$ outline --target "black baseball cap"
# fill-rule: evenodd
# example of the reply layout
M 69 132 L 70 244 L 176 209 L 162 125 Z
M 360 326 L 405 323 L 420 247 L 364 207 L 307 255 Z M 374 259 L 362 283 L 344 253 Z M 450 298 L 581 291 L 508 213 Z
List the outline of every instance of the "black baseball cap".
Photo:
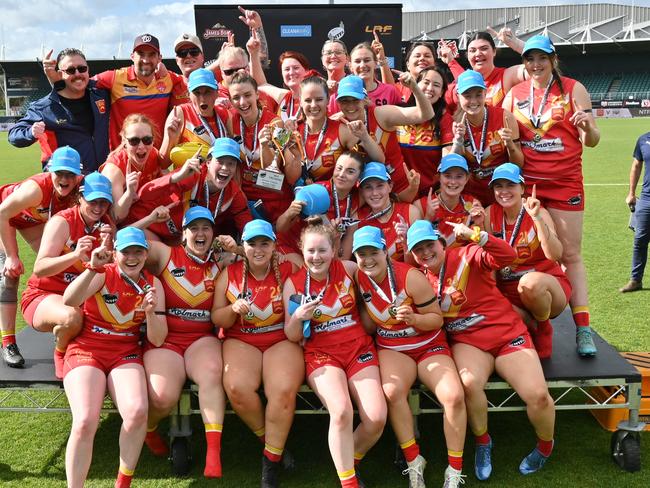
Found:
M 136 37 L 134 41 L 133 51 L 136 51 L 139 47 L 143 46 L 147 46 L 153 48 L 160 55 L 160 47 L 159 40 L 154 36 L 150 34 L 145 33 Z

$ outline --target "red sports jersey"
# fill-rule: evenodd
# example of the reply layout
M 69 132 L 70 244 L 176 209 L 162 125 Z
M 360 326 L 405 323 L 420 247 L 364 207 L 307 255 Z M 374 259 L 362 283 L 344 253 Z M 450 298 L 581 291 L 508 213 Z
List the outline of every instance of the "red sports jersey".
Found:
M 308 133 L 305 122 L 301 121 L 298 125 L 297 130 L 303 139 L 304 149 L 307 159 L 311 162 L 310 175 L 316 181 L 325 181 L 332 177 L 336 161 L 343 150 L 339 137 L 340 121 L 328 118 L 321 131 L 313 134 Z
M 335 207 L 336 203 L 336 199 L 335 194 L 332 189 L 334 185 L 333 181 L 330 178 L 330 180 L 318 182 L 327 189 L 330 196 L 330 200 L 331 204 L 326 215 L 328 220 L 333 220 L 338 217 L 343 218 L 347 217 L 349 218 L 357 212 L 359 207 L 359 197 L 357 189 L 353 188 L 347 196 L 338 198 L 338 214 Z
M 258 139 L 259 131 L 266 125 L 279 120 L 275 113 L 263 110 L 257 123 L 249 127 L 245 126 L 240 116 L 236 111 L 232 111 L 233 130 L 235 138 L 241 137 L 240 146 L 241 150 L 240 155 L 242 161 L 241 170 L 241 181 L 242 189 L 248 200 L 253 201 L 261 200 L 265 203 L 264 209 L 267 213 L 268 218 L 274 221 L 286 210 L 293 198 L 293 191 L 284 177 L 280 191 L 257 184 L 262 166 L 260 155 L 261 148 Z M 268 168 L 272 161 L 264 161 L 264 167 Z M 244 134 L 242 138 L 242 127 Z
M 379 283 L 373 283 L 369 277 L 361 271 L 356 274 L 360 293 L 370 317 L 375 323 L 377 327 L 376 334 L 376 344 L 381 347 L 398 351 L 405 351 L 419 348 L 427 345 L 444 333 L 441 329 L 430 331 L 421 331 L 394 318 L 396 308 L 404 305 L 409 306 L 417 313 L 413 303 L 413 299 L 406 288 L 407 276 L 410 271 L 420 272 L 406 263 L 392 261 L 392 267 L 394 271 L 395 283 L 394 297 L 391 290 L 388 275 Z
M 120 344 L 130 343 L 137 344 L 140 339 L 140 327 L 145 321 L 145 313 L 141 308 L 144 297 L 153 282 L 152 276 L 146 272 L 142 273 L 135 286 L 126 281 L 116 262 L 106 266 L 105 277 L 105 283 L 99 291 L 85 301 L 83 305 L 83 327 L 81 333 L 73 341 L 88 346 L 96 346 L 106 348 L 109 343 Z
M 464 246 L 447 249 L 444 266 L 443 284 L 440 296 L 440 302 L 446 329 L 451 339 L 458 335 L 471 333 L 478 329 L 494 325 L 521 325 L 522 333 L 527 329 L 508 300 L 498 291 L 493 272 L 511 264 L 517 256 L 514 249 L 501 239 L 489 236 L 484 247 L 471 243 Z
M 42 198 L 40 202 L 37 206 L 24 209 L 18 214 L 9 220 L 9 224 L 16 229 L 23 229 L 32 227 L 43 224 L 48 221 L 50 217 L 74 204 L 73 194 L 77 194 L 74 190 L 71 194 L 64 198 L 60 198 L 59 194 L 55 191 L 52 179 L 53 173 L 39 173 L 21 182 L 9 184 L 0 187 L 0 203 L 7 198 L 26 181 L 34 181 L 38 186 L 42 193 Z
M 357 228 L 361 228 L 370 225 L 380 228 L 383 232 L 386 242 L 386 247 L 389 257 L 396 261 L 404 261 L 405 242 L 398 241 L 398 237 L 395 230 L 394 224 L 400 222 L 399 216 L 402 216 L 409 226 L 414 223 L 410 219 L 410 210 L 411 204 L 404 202 L 397 202 L 392 204 L 392 210 L 388 212 L 389 219 L 385 222 L 380 221 L 379 218 L 370 218 L 373 214 L 372 210 L 366 205 L 359 208 L 358 215 L 360 222 Z
M 284 95 L 277 108 L 276 115 L 284 121 L 291 119 L 297 119 L 300 112 L 300 102 L 294 100 L 291 90 Z
M 204 263 L 197 259 L 193 259 L 182 246 L 171 247 L 171 252 L 168 262 L 159 277 L 164 290 L 168 331 L 166 342 L 174 343 L 175 336 L 182 336 L 188 334 L 203 334 L 212 332 L 214 328 L 210 316 L 213 300 L 216 278 L 219 272 L 217 264 L 211 259 Z
M 148 86 L 137 77 L 133 66 L 107 71 L 95 75 L 93 79 L 97 80 L 97 87 L 111 91 L 111 104 L 109 133 L 111 150 L 117 148 L 121 142 L 120 132 L 125 118 L 132 113 L 142 113 L 150 119 L 156 128 L 154 146 L 160 147 L 166 119 L 171 103 L 171 94 L 175 86 L 185 82 L 181 76 L 170 72 L 164 77 L 155 77 Z
M 504 282 L 518 282 L 521 277 L 528 272 L 534 271 L 546 273 L 556 276 L 565 276 L 559 264 L 546 257 L 540 243 L 534 222 L 527 212 L 522 208 L 521 221 L 519 217 L 515 223 L 509 224 L 505 223 L 503 208 L 498 204 L 490 206 L 490 221 L 493 234 L 507 242 L 515 249 L 517 257 L 511 264 L 497 273 L 497 280 L 500 286 Z M 513 241 L 512 233 L 517 227 L 517 235 Z M 518 226 L 517 221 L 521 222 Z
M 452 126 L 453 122 L 451 117 L 447 111 L 440 120 L 440 137 L 436 136 L 435 127 L 431 121 L 416 125 L 399 126 L 396 131 L 402 155 L 409 169 L 414 169 L 420 173 L 420 180 L 419 195 L 424 196 L 439 181 L 438 168 L 442 155 L 442 141 L 453 139 Z
M 495 67 L 489 75 L 484 78 L 487 90 L 486 89 L 485 102 L 486 104 L 494 107 L 501 107 L 506 94 L 504 87 L 504 76 L 507 68 L 501 67 Z M 455 81 L 449 85 L 445 97 L 447 105 L 447 110 L 451 113 L 455 113 L 458 106 L 458 94 L 456 88 L 456 83 Z
M 284 330 L 284 308 L 282 294 L 274 272 L 271 268 L 263 280 L 259 281 L 249 272 L 246 279 L 246 293 L 242 294 L 244 265 L 243 261 L 239 261 L 224 269 L 228 276 L 228 282 L 226 296 L 229 302 L 233 303 L 242 296 L 247 300 L 251 311 L 246 317 L 237 319 L 232 327 L 224 330 L 226 338 L 235 338 L 247 343 L 261 347 L 267 347 L 287 339 Z M 291 262 L 284 262 L 279 266 L 280 278 L 282 283 L 291 276 L 292 268 Z
M 408 187 L 408 182 L 403 167 L 404 161 L 397 136 L 396 131 L 389 131 L 383 128 L 378 122 L 375 115 L 376 106 L 368 105 L 366 115 L 366 123 L 367 129 L 371 137 L 378 143 L 385 155 L 385 164 L 393 182 L 394 186 L 393 191 L 399 193 Z
M 223 191 L 223 197 L 220 191 L 213 194 L 208 192 L 206 202 L 206 183 L 207 165 L 202 165 L 201 172 L 174 184 L 170 182 L 172 172 L 150 182 L 139 189 L 139 198 L 136 205 L 131 206 L 126 222 L 133 223 L 147 216 L 156 208 L 161 205 L 168 205 L 178 200 L 182 203 L 170 209 L 170 220 L 164 223 L 156 223 L 149 226 L 150 230 L 162 238 L 177 238 L 181 232 L 183 215 L 190 207 L 198 205 L 205 206 L 210 209 L 215 217 L 215 225 L 219 226 L 232 221 L 239 231 L 252 219 L 245 196 L 236 181 L 232 179 Z
M 180 136 L 179 143 L 194 142 L 198 142 L 211 148 L 217 138 L 229 137 L 227 130 L 227 125 L 230 115 L 228 110 L 219 105 L 214 106 L 215 114 L 211 117 L 204 117 L 199 114 L 191 103 L 186 103 L 180 106 L 183 112 L 184 120 L 184 125 Z
M 68 224 L 70 233 L 62 251 L 61 255 L 67 254 L 71 252 L 75 249 L 77 241 L 82 237 L 88 235 L 94 237 L 93 245 L 93 249 L 100 246 L 101 242 L 99 231 L 102 224 L 113 224 L 107 216 L 89 229 L 81 216 L 78 205 L 59 212 L 57 215 L 65 219 Z M 63 271 L 55 275 L 46 277 L 38 277 L 34 274 L 30 277 L 27 284 L 28 288 L 41 290 L 62 295 L 68 285 L 80 274 L 84 271 L 82 261 L 78 260 L 74 264 Z
M 122 148 L 116 151 L 111 152 L 108 157 L 106 162 L 100 166 L 99 171 L 102 172 L 106 167 L 106 165 L 110 163 L 117 166 L 126 181 L 126 175 L 134 171 L 141 171 L 138 186 L 140 188 L 150 181 L 162 175 L 161 159 L 158 151 L 154 146 L 151 150 L 143 167 L 139 170 L 129 162 L 129 158 L 126 149 Z M 126 182 L 122 188 L 126 189 Z
M 574 112 L 572 94 L 576 81 L 569 78 L 561 77 L 564 93 L 561 94 L 557 81 L 553 83 L 536 125 L 534 122 L 544 98 L 545 88 L 534 89 L 534 100 L 531 107 L 530 94 L 530 79 L 518 84 L 511 89 L 512 105 L 511 110 L 515 116 L 519 125 L 521 144 L 525 160 L 523 171 L 525 177 L 529 177 L 550 180 L 569 180 L 582 183 L 582 145 L 577 127 L 569 121 Z
M 348 274 L 342 261 L 333 260 L 330 266 L 328 278 L 321 281 L 310 277 L 309 290 L 306 290 L 307 270 L 304 266 L 290 277 L 297 294 L 316 296 L 324 290 L 321 304 L 314 310 L 311 322 L 311 336 L 306 342 L 304 348 L 306 352 L 314 349 L 339 345 L 367 335 L 362 326 L 357 306 L 357 299 L 355 286 L 353 278 Z
M 437 223 L 438 229 L 441 235 L 445 240 L 447 248 L 466 244 L 456 242 L 455 234 L 452 227 L 446 222 L 462 223 L 469 226 L 471 222 L 469 213 L 474 203 L 477 199 L 471 195 L 467 194 L 462 194 L 459 199 L 459 203 L 454 208 L 450 209 L 440 200 L 436 194 L 439 204 L 438 209 L 432 221 Z M 426 215 L 428 196 L 420 198 L 420 204 L 424 215 Z

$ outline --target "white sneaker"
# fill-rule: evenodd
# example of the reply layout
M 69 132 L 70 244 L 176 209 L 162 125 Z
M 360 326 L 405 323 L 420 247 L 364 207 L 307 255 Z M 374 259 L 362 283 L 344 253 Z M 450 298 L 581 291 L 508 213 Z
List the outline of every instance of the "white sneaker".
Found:
M 448 466 L 445 471 L 445 480 L 442 488 L 458 488 L 460 484 L 465 484 L 465 480 L 463 479 L 467 476 L 461 474 L 461 471 L 455 469 L 450 466 Z
M 423 473 L 427 463 L 423 456 L 419 455 L 412 461 L 407 463 L 408 466 L 409 467 L 402 472 L 403 476 L 408 474 L 409 478 L 409 488 L 426 488 L 424 480 Z

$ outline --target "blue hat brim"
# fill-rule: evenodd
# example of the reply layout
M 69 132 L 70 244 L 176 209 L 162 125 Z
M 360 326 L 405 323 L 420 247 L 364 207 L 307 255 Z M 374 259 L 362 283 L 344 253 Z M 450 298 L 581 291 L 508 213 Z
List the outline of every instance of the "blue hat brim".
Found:
M 378 249 L 383 250 L 385 247 L 383 243 L 377 243 L 376 241 L 367 239 L 369 240 L 363 240 L 360 242 L 354 244 L 353 247 L 352 252 L 354 253 L 359 249 L 365 247 L 372 247 Z
M 425 241 L 435 241 L 439 240 L 439 235 L 436 233 L 432 234 L 430 234 L 417 237 L 412 241 L 407 240 L 407 249 L 409 252 L 418 244 Z
M 117 251 L 121 251 L 126 248 L 131 246 L 135 246 L 145 248 L 143 249 L 148 249 L 149 247 L 148 242 L 147 244 L 146 239 L 144 243 L 142 241 L 134 239 L 130 239 L 123 243 L 122 242 L 118 243 L 120 244 L 116 243 L 115 248 Z
M 85 193 L 83 194 L 83 198 L 87 201 L 93 201 L 99 199 L 103 199 L 108 200 L 112 205 L 113 201 L 113 198 L 111 194 L 103 192 L 104 191 L 92 191 L 87 194 Z

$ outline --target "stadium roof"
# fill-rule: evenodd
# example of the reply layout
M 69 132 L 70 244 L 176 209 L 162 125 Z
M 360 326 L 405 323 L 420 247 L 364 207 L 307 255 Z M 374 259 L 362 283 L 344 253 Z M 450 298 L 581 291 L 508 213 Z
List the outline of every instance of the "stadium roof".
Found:
M 555 44 L 589 44 L 623 42 L 650 40 L 650 7 L 645 7 L 600 3 L 567 5 L 453 10 L 403 13 L 402 39 L 409 41 L 428 39 L 459 39 L 459 47 L 464 48 L 469 34 L 481 30 L 485 30 L 488 25 L 497 29 L 507 25 L 523 40 L 540 33 L 548 34 Z

